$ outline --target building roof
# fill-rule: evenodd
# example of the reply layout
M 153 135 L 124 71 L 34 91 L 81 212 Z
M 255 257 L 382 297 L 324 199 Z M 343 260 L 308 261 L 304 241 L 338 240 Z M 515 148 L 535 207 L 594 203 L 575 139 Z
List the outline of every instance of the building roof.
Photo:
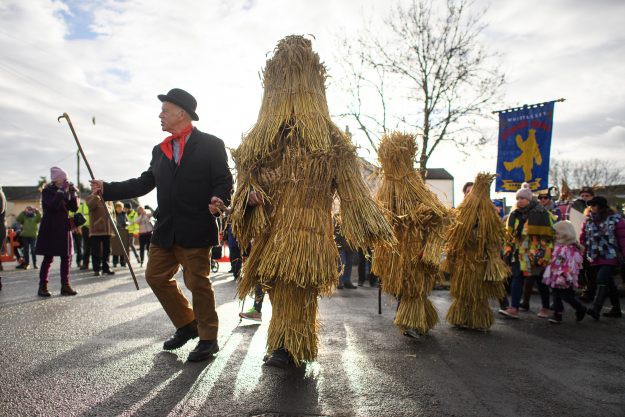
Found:
M 7 201 L 27 201 L 38 200 L 41 198 L 41 194 L 37 186 L 3 186 L 2 189 L 6 197 Z
M 442 168 L 426 168 L 426 180 L 454 180 L 454 178 L 446 169 Z M 376 165 L 368 161 L 363 158 L 360 158 L 361 162 L 367 171 L 371 172 L 375 172 L 379 171 L 379 167 Z
M 426 180 L 454 180 L 454 177 L 447 171 L 443 168 L 427 168 L 426 170 L 427 174 L 426 176 Z

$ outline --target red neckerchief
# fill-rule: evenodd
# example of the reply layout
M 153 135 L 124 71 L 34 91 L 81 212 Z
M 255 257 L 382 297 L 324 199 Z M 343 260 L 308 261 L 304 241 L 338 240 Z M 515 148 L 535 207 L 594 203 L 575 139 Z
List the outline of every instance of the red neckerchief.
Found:
M 188 136 L 191 132 L 193 127 L 190 123 L 189 125 L 176 134 L 170 136 L 166 138 L 161 142 L 160 147 L 163 152 L 167 157 L 171 161 L 173 157 L 173 140 L 179 140 L 180 144 L 180 155 L 178 163 L 179 164 L 182 158 L 187 135 Z

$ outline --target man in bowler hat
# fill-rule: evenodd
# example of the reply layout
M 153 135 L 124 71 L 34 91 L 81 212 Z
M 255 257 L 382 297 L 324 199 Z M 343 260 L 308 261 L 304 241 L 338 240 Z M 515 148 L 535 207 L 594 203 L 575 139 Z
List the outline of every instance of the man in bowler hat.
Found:
M 227 164 L 227 157 L 223 140 L 192 127 L 192 121 L 199 120 L 196 110 L 197 103 L 194 97 L 186 91 L 175 88 L 157 98 L 162 102 L 160 117 L 162 130 L 172 134 L 153 148 L 150 166 L 139 177 L 120 182 L 91 181 L 92 192 L 101 194 L 105 200 L 122 200 L 144 195 L 156 187 L 158 206 L 155 214 L 156 224 L 153 232 L 145 278 L 176 328 L 175 334 L 164 343 L 163 349 L 172 350 L 199 336 L 198 344 L 188 357 L 188 361 L 202 361 L 212 356 L 220 350 L 217 343 L 218 323 L 214 293 L 209 277 L 211 256 L 210 248 L 218 244 L 218 232 L 215 217 L 224 211 L 229 201 L 232 189 L 232 177 Z M 192 294 L 192 305 L 184 295 L 173 276 L 182 264 L 185 284 Z

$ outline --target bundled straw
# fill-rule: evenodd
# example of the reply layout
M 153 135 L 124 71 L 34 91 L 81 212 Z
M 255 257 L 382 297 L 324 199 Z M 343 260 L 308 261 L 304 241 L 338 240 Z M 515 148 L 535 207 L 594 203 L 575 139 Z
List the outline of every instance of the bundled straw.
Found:
M 296 362 L 315 360 L 317 352 L 317 296 L 331 294 L 338 281 L 338 252 L 333 236 L 331 209 L 335 193 L 340 198 L 344 234 L 353 247 L 367 247 L 393 241 L 393 230 L 382 214 L 382 209 L 371 197 L 362 179 L 354 147 L 349 140 L 331 121 L 325 97 L 325 69 L 312 49 L 310 41 L 300 36 L 288 36 L 279 42 L 264 71 L 264 94 L 257 122 L 244 138 L 240 147 L 233 152 L 238 174 L 231 218 L 234 233 L 244 248 L 252 242 L 252 251 L 244 266 L 238 286 L 238 297 L 245 298 L 259 282 L 270 294 L 273 310 L 267 342 L 269 351 L 284 347 Z M 265 202 L 262 206 L 248 207 L 248 199 L 251 189 L 261 194 Z
M 492 299 L 500 300 L 505 294 L 504 282 L 508 275 L 508 269 L 501 257 L 505 236 L 505 229 L 489 197 L 489 192 L 494 176 L 487 173 L 479 173 L 471 190 L 457 209 L 457 223 L 450 229 L 447 240 L 447 256 L 444 267 L 451 275 L 451 284 L 450 293 L 453 300 L 446 318 L 448 322 L 454 325 L 480 330 L 488 330 L 494 322 L 494 316 L 487 300 Z
M 383 291 L 401 299 L 394 323 L 403 331 L 414 329 L 421 333 L 427 333 L 438 321 L 438 315 L 428 297 L 440 275 L 439 266 L 442 258 L 445 230 L 450 221 L 449 212 L 433 193 L 428 189 L 420 175 L 414 168 L 414 160 L 417 148 L 414 135 L 395 132 L 382 138 L 378 152 L 383 174 L 382 181 L 377 198 L 388 211 L 389 220 L 392 222 L 398 243 L 392 248 L 380 246 L 375 248 L 372 272 L 380 277 Z

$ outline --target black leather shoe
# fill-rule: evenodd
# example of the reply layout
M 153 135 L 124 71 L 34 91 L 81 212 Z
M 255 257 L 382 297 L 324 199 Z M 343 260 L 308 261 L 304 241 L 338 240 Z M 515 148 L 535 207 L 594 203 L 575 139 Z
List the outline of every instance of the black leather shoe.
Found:
M 421 335 L 420 334 L 416 329 L 406 329 L 408 330 L 404 331 L 403 335 L 410 338 L 414 338 L 416 339 L 420 338 Z
M 196 322 L 194 320 L 193 322 L 176 330 L 175 334 L 166 341 L 164 342 L 163 347 L 164 350 L 171 350 L 180 348 L 190 340 L 198 337 L 197 326 Z
M 358 287 L 353 284 L 354 283 L 348 282 L 344 284 L 344 288 L 349 289 L 357 289 Z
M 100 271 L 94 271 L 93 275 L 96 276 L 102 276 L 102 272 Z
M 281 348 L 274 351 L 269 356 L 265 361 L 265 365 L 274 367 L 283 368 L 287 368 L 292 362 L 290 355 L 285 349 Z
M 205 360 L 211 357 L 219 351 L 217 340 L 200 340 L 194 350 L 189 353 L 188 358 L 188 362 L 197 362 Z
M 104 274 L 109 275 L 115 275 L 115 272 L 110 270 L 109 271 L 105 271 Z

